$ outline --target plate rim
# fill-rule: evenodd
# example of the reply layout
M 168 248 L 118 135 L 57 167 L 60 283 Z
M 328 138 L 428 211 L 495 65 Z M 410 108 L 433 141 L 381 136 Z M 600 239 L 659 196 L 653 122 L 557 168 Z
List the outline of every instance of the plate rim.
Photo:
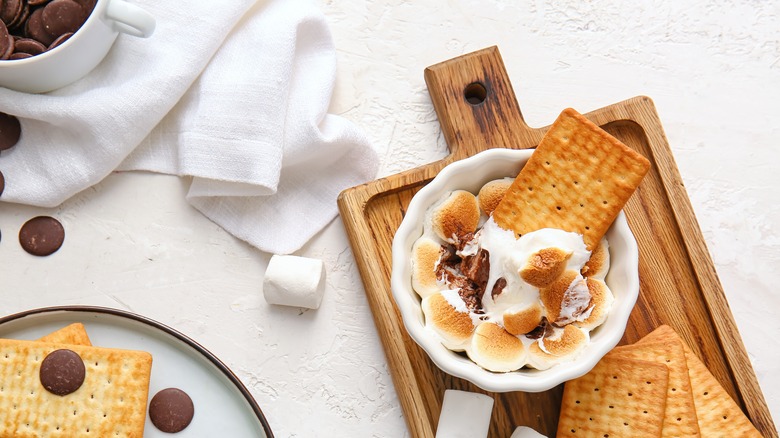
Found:
M 251 407 L 254 414 L 260 422 L 265 433 L 268 438 L 275 438 L 269 424 L 262 410 L 248 389 L 228 366 L 206 348 L 188 336 L 169 326 L 148 317 L 129 311 L 109 307 L 85 305 L 65 305 L 61 306 L 50 306 L 30 309 L 10 314 L 0 317 L 0 326 L 11 321 L 19 320 L 32 315 L 59 312 L 80 312 L 85 313 L 90 312 L 109 315 L 128 319 L 145 324 L 161 331 L 177 339 L 196 351 L 214 365 L 238 390 Z

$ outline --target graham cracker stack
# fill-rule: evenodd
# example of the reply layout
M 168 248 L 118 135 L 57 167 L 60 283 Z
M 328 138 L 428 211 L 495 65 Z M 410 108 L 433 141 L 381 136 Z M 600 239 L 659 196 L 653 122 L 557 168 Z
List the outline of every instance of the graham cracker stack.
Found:
M 565 383 L 557 437 L 654 436 L 670 437 L 693 436 L 725 438 L 736 437 L 759 438 L 760 434 L 715 378 L 672 328 L 663 325 L 635 344 L 614 348 L 588 374 Z M 649 423 L 644 415 L 631 416 L 631 412 L 644 414 L 653 413 L 660 423 Z M 622 420 L 622 429 L 617 421 Z
M 493 217 L 498 225 L 519 235 L 545 228 L 556 228 L 581 234 L 588 249 L 593 251 L 651 166 L 648 160 L 572 109 L 565 109 L 553 124 L 514 181 L 493 213 Z
M 704 364 L 688 346 L 674 329 L 667 325 L 662 325 L 635 344 L 639 345 L 677 340 L 682 344 L 691 386 L 693 400 L 698 418 L 698 424 L 702 437 L 735 437 L 758 438 L 762 436 L 743 412 Z
M 696 410 L 692 395 L 691 384 L 682 343 L 679 339 L 672 338 L 665 341 L 630 345 L 618 347 L 612 350 L 609 355 L 629 358 L 663 364 L 669 368 L 669 385 L 666 397 L 666 408 L 664 416 L 663 437 L 700 437 Z
M 139 438 L 143 436 L 152 358 L 147 352 L 101 348 L 81 345 L 33 341 L 0 339 L 0 413 L 0 437 L 86 436 Z M 85 371 L 83 383 L 76 390 L 65 395 L 57 395 L 47 390 L 42 382 L 41 372 L 42 364 L 51 352 L 64 349 L 71 350 L 82 359 Z
M 662 437 L 669 373 L 666 365 L 615 356 L 607 355 L 587 374 L 579 378 L 569 381 L 565 385 L 558 426 L 557 437 L 588 437 L 592 438 L 613 437 Z

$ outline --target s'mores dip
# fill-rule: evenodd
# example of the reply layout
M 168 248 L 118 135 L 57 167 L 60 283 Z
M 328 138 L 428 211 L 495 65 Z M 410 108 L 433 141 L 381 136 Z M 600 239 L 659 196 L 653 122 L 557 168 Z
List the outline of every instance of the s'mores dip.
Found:
M 542 370 L 576 359 L 590 342 L 590 333 L 608 318 L 614 296 L 605 280 L 610 267 L 610 252 L 605 233 L 649 169 L 649 161 L 574 111 L 568 108 L 554 123 L 518 175 L 490 181 L 475 191 L 455 190 L 446 193 L 426 210 L 422 234 L 414 243 L 411 256 L 412 288 L 420 296 L 426 329 L 448 349 L 464 353 L 479 366 L 492 372 L 511 372 L 525 367 Z

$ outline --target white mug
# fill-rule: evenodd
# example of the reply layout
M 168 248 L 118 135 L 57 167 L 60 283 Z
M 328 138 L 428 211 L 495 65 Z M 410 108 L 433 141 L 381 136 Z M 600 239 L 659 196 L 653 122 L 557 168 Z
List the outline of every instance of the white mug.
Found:
M 105 57 L 120 32 L 138 37 L 147 38 L 154 32 L 155 18 L 142 8 L 122 0 L 97 0 L 94 9 L 83 25 L 65 42 L 49 51 L 24 59 L 0 61 L 0 86 L 19 91 L 31 93 L 41 93 L 55 90 L 78 80 L 94 69 Z

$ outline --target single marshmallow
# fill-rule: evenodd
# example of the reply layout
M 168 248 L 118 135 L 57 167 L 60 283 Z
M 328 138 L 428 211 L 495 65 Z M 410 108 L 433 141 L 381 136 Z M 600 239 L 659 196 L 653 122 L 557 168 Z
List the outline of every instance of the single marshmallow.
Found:
M 524 426 L 518 426 L 512 434 L 510 438 L 547 438 L 546 436 L 541 434 L 535 430 L 531 428 Z
M 294 256 L 287 256 L 273 255 L 266 270 L 263 282 L 263 292 L 267 303 L 274 304 L 317 309 L 321 303 L 325 289 L 323 260 Z
M 497 372 L 507 372 L 516 370 L 522 367 L 526 361 L 527 352 L 522 342 L 518 337 L 511 334 L 494 322 L 483 322 L 476 328 L 469 347 L 466 351 L 469 358 L 477 364 L 490 371 Z
M 445 391 L 436 434 L 436 438 L 478 438 L 487 437 L 494 401 L 492 397 L 479 393 L 449 389 Z

